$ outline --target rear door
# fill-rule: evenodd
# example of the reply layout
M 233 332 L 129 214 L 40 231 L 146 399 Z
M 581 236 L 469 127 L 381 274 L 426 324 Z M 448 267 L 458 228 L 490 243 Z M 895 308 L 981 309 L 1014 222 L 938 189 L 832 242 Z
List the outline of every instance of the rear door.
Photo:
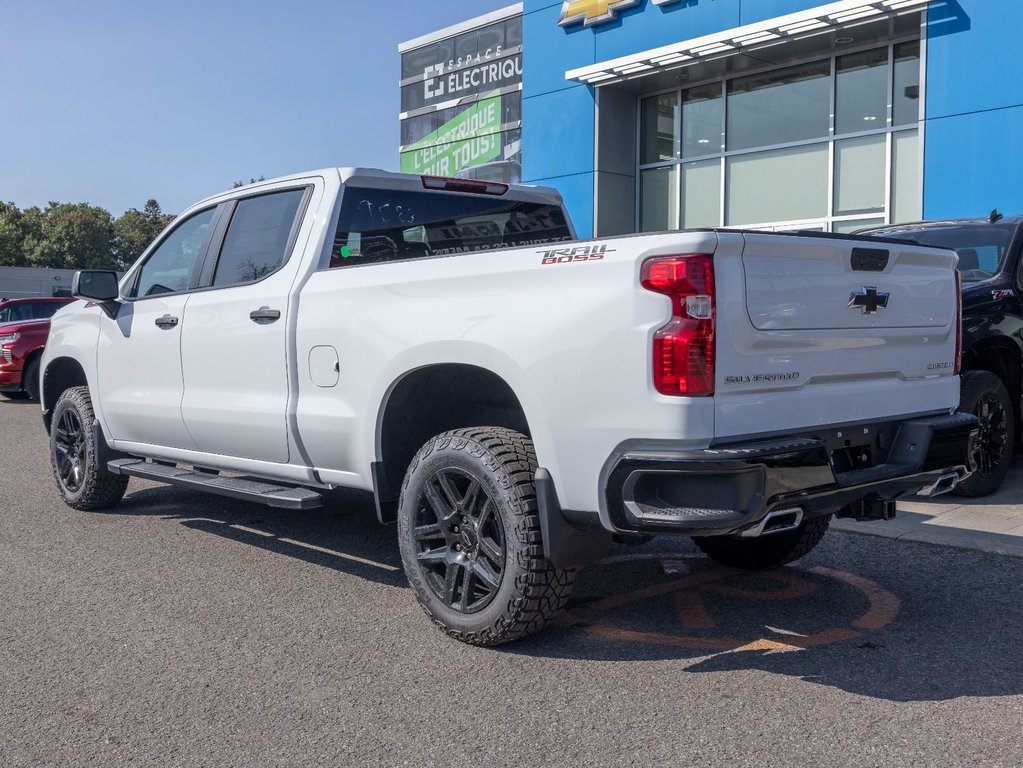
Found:
M 287 417 L 289 398 L 289 316 L 292 290 L 300 264 L 301 245 L 297 245 L 306 205 L 317 205 L 320 187 L 309 182 L 261 192 L 232 202 L 226 215 L 231 218 L 220 249 L 207 260 L 202 289 L 189 300 L 182 336 L 182 363 L 184 375 L 183 419 L 201 452 L 286 464 L 290 455 Z
M 784 432 L 804 427 L 852 423 L 946 410 L 956 404 L 958 381 L 954 374 L 958 296 L 952 251 L 864 238 L 744 233 L 729 257 L 725 247 L 714 263 L 719 274 L 717 366 L 715 403 L 716 435 L 722 437 Z

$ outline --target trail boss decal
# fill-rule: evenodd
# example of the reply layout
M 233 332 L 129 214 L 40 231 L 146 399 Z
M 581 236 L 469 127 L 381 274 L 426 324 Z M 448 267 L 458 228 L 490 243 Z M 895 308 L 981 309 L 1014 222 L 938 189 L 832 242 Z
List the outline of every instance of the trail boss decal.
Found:
M 993 299 L 997 301 L 1000 300 L 1010 299 L 1015 297 L 1015 291 L 1012 289 L 996 289 L 991 291 Z
M 542 265 L 548 265 L 603 260 L 606 253 L 614 253 L 615 249 L 609 249 L 605 243 L 591 246 L 578 246 L 570 248 L 554 249 L 536 252 L 543 256 Z

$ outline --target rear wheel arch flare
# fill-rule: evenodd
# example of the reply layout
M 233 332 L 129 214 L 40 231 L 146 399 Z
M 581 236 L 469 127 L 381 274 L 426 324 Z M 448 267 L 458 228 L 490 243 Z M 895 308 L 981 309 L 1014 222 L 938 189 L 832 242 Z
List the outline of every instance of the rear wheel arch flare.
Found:
M 376 434 L 376 457 L 383 463 L 389 487 L 396 490 L 401 487 L 407 467 L 418 450 L 434 436 L 453 429 L 484 426 L 505 427 L 530 437 L 531 433 L 525 412 L 517 395 L 504 378 L 486 368 L 462 363 L 445 363 L 423 367 L 407 372 L 392 385 L 379 410 Z
M 977 371 L 988 371 L 999 377 L 1005 385 L 1013 405 L 1017 427 L 1023 422 L 1021 399 L 1023 395 L 1023 356 L 1018 347 L 1007 340 L 996 340 L 980 343 L 971 349 L 963 367 L 964 372 L 972 370 Z

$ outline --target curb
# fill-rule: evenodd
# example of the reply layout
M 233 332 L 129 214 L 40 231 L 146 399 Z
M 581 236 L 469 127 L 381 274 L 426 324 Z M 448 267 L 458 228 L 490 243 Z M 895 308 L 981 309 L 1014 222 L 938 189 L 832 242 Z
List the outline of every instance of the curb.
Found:
M 832 520 L 831 529 L 843 532 L 954 548 L 975 551 L 998 555 L 1023 558 L 1023 536 L 1007 535 L 968 529 L 922 525 L 917 523 L 900 526 L 898 518 L 891 522 L 859 522 L 852 520 Z

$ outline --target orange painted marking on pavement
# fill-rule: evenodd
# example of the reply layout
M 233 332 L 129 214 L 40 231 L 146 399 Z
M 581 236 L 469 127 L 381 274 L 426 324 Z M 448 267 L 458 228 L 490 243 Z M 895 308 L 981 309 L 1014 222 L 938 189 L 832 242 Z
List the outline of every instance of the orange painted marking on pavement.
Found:
M 712 630 L 718 627 L 702 596 L 704 591 L 735 599 L 755 601 L 779 601 L 806 598 L 819 590 L 819 584 L 805 577 L 806 572 L 836 580 L 864 594 L 869 602 L 868 611 L 845 627 L 833 627 L 807 636 L 793 635 L 781 639 L 763 638 L 754 640 L 700 635 L 681 635 L 633 630 L 592 622 L 571 613 L 565 614 L 559 623 L 580 629 L 592 635 L 623 642 L 652 644 L 717 652 L 780 652 L 795 651 L 855 639 L 862 636 L 862 631 L 878 631 L 896 619 L 902 605 L 896 596 L 871 580 L 849 573 L 822 567 L 810 568 L 801 575 L 794 567 L 790 570 L 759 575 L 783 585 L 783 589 L 767 590 L 741 588 L 719 582 L 739 574 L 733 570 L 716 569 L 671 580 L 629 592 L 588 602 L 586 608 L 601 611 L 608 611 L 630 604 L 670 594 L 681 627 L 687 630 Z M 643 556 L 631 556 L 620 560 L 651 559 Z
M 676 593 L 673 597 L 673 603 L 681 625 L 686 628 L 700 630 L 712 629 L 716 627 L 716 623 L 708 611 L 705 603 L 698 591 L 683 590 Z
M 810 568 L 811 572 L 830 577 L 845 583 L 861 591 L 867 596 L 870 606 L 868 612 L 852 622 L 852 626 L 859 629 L 876 631 L 892 623 L 901 611 L 901 602 L 898 597 L 883 588 L 875 582 L 847 572 L 834 570 L 823 567 Z
M 737 587 L 716 583 L 708 585 L 705 589 L 723 596 L 752 600 L 775 601 L 791 600 L 806 597 L 818 591 L 818 585 L 812 581 L 805 578 L 801 578 L 789 571 L 779 571 L 758 574 L 763 578 L 784 584 L 785 588 L 778 590 L 760 590 Z

